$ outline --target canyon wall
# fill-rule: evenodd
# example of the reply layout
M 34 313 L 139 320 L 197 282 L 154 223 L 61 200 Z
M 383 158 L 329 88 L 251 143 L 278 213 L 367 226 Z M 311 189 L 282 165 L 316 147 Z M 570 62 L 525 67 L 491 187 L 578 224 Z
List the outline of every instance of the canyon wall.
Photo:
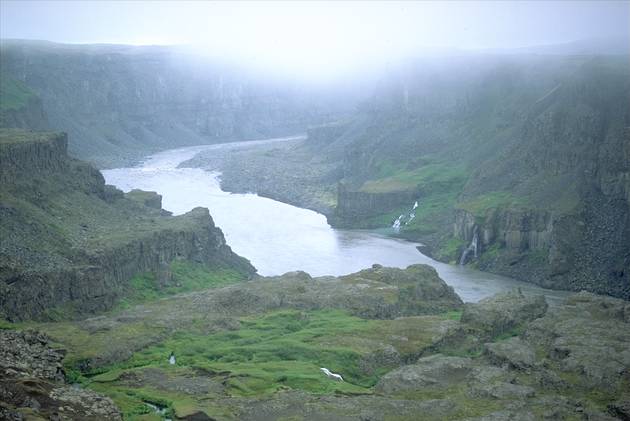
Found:
M 0 234 L 3 239 L 0 249 L 0 313 L 10 321 L 46 317 L 48 311 L 55 308 L 71 309 L 73 313 L 81 314 L 110 309 L 125 294 L 129 279 L 140 273 L 153 273 L 162 284 L 170 282 L 169 264 L 177 259 L 194 262 L 209 268 L 231 268 L 247 276 L 255 271 L 247 260 L 235 255 L 227 245 L 220 229 L 215 226 L 206 208 L 197 208 L 182 216 L 174 217 L 155 207 L 155 197 L 147 205 L 127 197 L 110 186 L 105 186 L 102 174 L 88 165 L 68 158 L 66 152 L 67 138 L 65 134 L 36 133 L 16 130 L 2 130 L 0 134 L 1 181 L 0 196 Z
M 5 40 L 0 44 L 3 72 L 26 87 L 40 98 L 51 129 L 70 133 L 69 151 L 72 156 L 106 167 L 128 163 L 153 151 L 187 145 L 214 143 L 220 141 L 257 139 L 304 133 L 309 125 L 327 122 L 346 106 L 345 101 L 333 100 L 330 92 L 321 92 L 299 83 L 280 82 L 252 69 L 247 71 L 236 65 L 203 57 L 196 52 L 177 47 L 139 47 L 115 45 L 68 45 L 45 42 Z M 16 126 L 11 118 L 4 127 Z

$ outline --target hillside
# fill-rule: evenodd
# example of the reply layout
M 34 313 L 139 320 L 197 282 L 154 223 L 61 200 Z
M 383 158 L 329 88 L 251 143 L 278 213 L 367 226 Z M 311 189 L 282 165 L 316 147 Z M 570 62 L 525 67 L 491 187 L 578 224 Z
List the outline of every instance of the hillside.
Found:
M 31 90 L 22 83 L 6 74 L 3 70 L 0 74 L 0 127 L 20 128 L 38 130 L 45 130 L 48 126 L 48 121 L 43 109 L 41 99 Z
M 149 276 L 156 293 L 176 292 L 193 286 L 181 273 L 193 271 L 204 274 L 208 283 L 215 277 L 245 278 L 255 270 L 246 260 L 234 254 L 226 244 L 222 232 L 215 227 L 207 209 L 197 208 L 182 216 L 174 217 L 161 209 L 161 197 L 154 193 L 134 191 L 125 194 L 111 186 L 106 186 L 101 173 L 89 165 L 67 157 L 67 137 L 63 134 L 4 129 L 0 131 L 0 281 L 0 314 L 10 320 L 37 318 L 64 318 L 109 309 L 123 298 L 134 298 L 136 285 L 129 281 L 137 275 Z
M 555 288 L 584 289 L 629 298 L 630 294 L 630 221 L 629 217 L 630 133 L 630 66 L 627 55 L 606 57 L 525 57 L 490 59 L 477 63 L 464 61 L 469 68 L 461 77 L 452 71 L 454 63 L 435 67 L 420 66 L 382 89 L 382 93 L 364 106 L 370 122 L 345 150 L 343 188 L 339 191 L 336 223 L 345 226 L 389 226 L 402 214 L 400 235 L 425 242 L 436 257 L 458 262 L 463 251 L 477 235 L 477 266 Z M 370 196 L 372 211 L 357 196 Z M 412 209 L 416 199 L 419 207 Z

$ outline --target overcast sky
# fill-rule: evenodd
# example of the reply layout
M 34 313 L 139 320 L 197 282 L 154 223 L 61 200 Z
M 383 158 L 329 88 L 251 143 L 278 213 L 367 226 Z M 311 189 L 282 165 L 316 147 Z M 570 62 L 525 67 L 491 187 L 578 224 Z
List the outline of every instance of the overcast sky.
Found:
M 297 63 L 310 68 L 405 54 L 422 48 L 447 47 L 467 49 L 517 47 L 567 42 L 594 37 L 630 37 L 630 1 L 541 1 L 387 2 L 278 2 L 90 1 L 26 1 L 0 0 L 0 37 L 48 40 L 69 43 L 184 44 L 193 44 L 210 54 L 230 55 L 261 59 L 277 64 Z

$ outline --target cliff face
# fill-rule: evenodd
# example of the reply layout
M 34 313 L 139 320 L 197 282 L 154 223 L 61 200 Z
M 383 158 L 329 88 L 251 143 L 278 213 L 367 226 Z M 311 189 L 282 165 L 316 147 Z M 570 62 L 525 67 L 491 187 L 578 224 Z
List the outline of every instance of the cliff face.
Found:
M 454 231 L 453 235 L 467 243 L 472 242 L 473 238 L 477 235 L 480 247 L 487 248 L 493 244 L 498 243 L 508 250 L 516 252 L 532 250 L 549 250 L 554 227 L 552 215 L 546 211 L 537 212 L 529 210 L 503 210 L 491 209 L 481 221 L 472 214 L 464 210 L 459 209 L 455 213 Z
M 476 209 L 480 240 L 487 249 L 494 245 L 497 254 L 480 259 L 480 267 L 510 274 L 533 272 L 532 281 L 551 287 L 588 290 L 630 298 L 630 246 L 630 203 L 628 199 L 628 175 L 630 170 L 628 125 L 630 121 L 630 85 L 627 78 L 630 68 L 626 63 L 607 62 L 600 59 L 587 63 L 531 106 L 528 117 L 515 140 L 503 153 L 491 158 L 473 175 L 464 189 L 462 202 L 475 205 L 475 197 L 488 197 L 498 191 L 511 191 L 509 200 Z M 455 237 L 471 242 L 471 216 L 460 213 L 455 221 Z
M 105 186 L 102 175 L 91 167 L 68 158 L 66 154 L 66 135 L 35 133 L 12 130 L 0 132 L 1 187 L 0 192 L 1 235 L 3 239 L 0 252 L 0 311 L 10 320 L 46 317 L 47 311 L 56 308 L 72 309 L 75 314 L 109 309 L 125 292 L 127 281 L 138 273 L 154 273 L 164 284 L 169 282 L 169 264 L 175 260 L 184 260 L 199 263 L 209 267 L 228 267 L 246 275 L 255 271 L 248 262 L 231 251 L 219 228 L 215 227 L 207 209 L 198 208 L 180 217 L 169 217 L 150 200 L 149 206 L 125 196 L 110 186 Z
M 404 207 L 408 207 L 416 200 L 418 193 L 414 191 L 399 191 L 376 193 L 378 192 L 366 192 L 358 190 L 354 190 L 342 183 L 338 184 L 337 203 L 334 216 L 330 219 L 334 224 L 341 227 L 346 226 L 350 227 L 373 228 L 379 226 L 379 221 L 370 222 L 365 220 L 373 217 L 377 217 L 383 214 L 392 212 Z
M 52 129 L 68 132 L 70 136 L 69 150 L 71 155 L 94 162 L 101 166 L 116 165 L 145 155 L 150 151 L 172 147 L 221 141 L 255 139 L 303 133 L 309 125 L 328 121 L 344 107 L 343 101 L 332 100 L 329 94 L 312 91 L 302 85 L 269 81 L 259 74 L 198 56 L 186 50 L 173 47 L 79 46 L 37 42 L 4 41 L 1 46 L 3 71 L 36 93 L 41 99 Z
M 331 219 L 332 223 L 348 226 L 391 226 L 398 215 L 409 212 L 411 201 L 397 201 L 386 195 L 402 191 L 417 192 L 418 204 L 414 219 L 400 226 L 400 235 L 424 243 L 436 257 L 457 263 L 477 233 L 477 253 L 468 253 L 464 261 L 484 269 L 555 288 L 582 289 L 630 298 L 630 208 L 628 200 L 630 161 L 630 81 L 630 62 L 626 56 L 474 57 L 420 62 L 384 79 L 372 98 L 362 105 L 341 134 L 328 130 L 327 149 L 343 149 L 343 182 L 354 189 L 339 189 L 336 214 L 353 214 L 352 218 Z M 374 199 L 358 192 L 376 193 L 384 199 L 382 206 L 373 205 Z

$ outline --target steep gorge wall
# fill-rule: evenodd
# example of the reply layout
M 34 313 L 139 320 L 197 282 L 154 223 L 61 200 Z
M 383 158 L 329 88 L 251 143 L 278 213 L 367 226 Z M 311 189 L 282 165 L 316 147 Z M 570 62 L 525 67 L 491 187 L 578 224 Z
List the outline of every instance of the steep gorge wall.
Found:
M 511 251 L 517 252 L 535 250 L 548 250 L 553 232 L 553 215 L 547 211 L 492 209 L 483 217 L 481 222 L 474 214 L 458 208 L 455 212 L 455 220 L 453 225 L 454 237 L 463 240 L 466 244 L 472 241 L 475 231 L 477 231 L 480 246 L 487 247 L 496 243 Z
M 68 167 L 67 144 L 67 137 L 66 133 L 50 134 L 26 133 L 19 130 L 7 131 L 5 143 L 0 146 L 0 180 L 4 183 L 14 183 L 16 178 L 48 171 L 64 171 Z M 28 137 L 28 141 L 20 140 Z
M 246 260 L 234 255 L 226 244 L 221 230 L 214 226 L 206 208 L 197 208 L 182 217 L 194 219 L 194 223 L 186 230 L 165 229 L 133 240 L 119 247 L 101 251 L 91 249 L 86 256 L 76 256 L 76 263 L 86 263 L 64 269 L 48 271 L 30 270 L 28 268 L 12 277 L 4 280 L 3 293 L 0 299 L 0 308 L 9 320 L 14 320 L 38 318 L 51 308 L 58 307 L 71 306 L 73 311 L 80 313 L 92 313 L 110 309 L 118 299 L 124 296 L 127 281 L 139 273 L 154 273 L 162 284 L 170 283 L 169 264 L 175 260 L 185 260 L 204 264 L 210 266 L 220 265 L 229 266 L 244 272 L 254 272 Z
M 140 273 L 154 273 L 161 284 L 166 285 L 172 281 L 168 265 L 175 260 L 186 260 L 210 267 L 231 268 L 247 276 L 255 271 L 248 261 L 234 254 L 226 243 L 221 230 L 215 226 L 206 208 L 197 208 L 184 215 L 176 217 L 167 216 L 160 210 L 138 204 L 110 186 L 106 187 L 101 174 L 85 164 L 80 164 L 79 170 L 90 170 L 82 176 L 89 180 L 78 187 L 70 182 L 58 185 L 69 177 L 76 177 L 76 164 L 66 156 L 66 135 L 11 131 L 2 131 L 0 135 L 0 156 L 2 163 L 0 197 L 1 231 L 4 238 L 0 248 L 0 314 L 10 320 L 19 320 L 47 317 L 47 312 L 53 308 L 70 309 L 75 314 L 107 310 L 126 293 L 129 279 Z M 47 180 L 53 180 L 55 193 L 47 190 L 24 191 L 23 186 L 46 185 Z M 50 238 L 42 238 L 35 227 L 40 226 Z M 81 214 L 82 209 L 97 214 L 90 218 Z M 74 219 L 85 221 L 80 228 L 74 226 Z M 69 201 L 74 202 L 71 209 L 63 207 Z M 131 211 L 135 222 L 128 223 Z M 102 217 L 97 213 L 103 207 Z
M 179 146 L 211 143 L 219 141 L 257 139 L 303 133 L 309 125 L 327 122 L 345 108 L 345 101 L 333 100 L 328 93 L 315 92 L 301 84 L 273 81 L 254 71 L 245 71 L 235 66 L 207 59 L 192 52 L 174 47 L 89 46 L 75 46 L 42 42 L 2 41 L 2 70 L 35 92 L 41 99 L 52 129 L 68 132 L 71 140 L 69 147 L 71 155 L 104 166 L 118 165 L 146 155 L 150 151 Z
M 468 183 L 463 195 L 469 199 L 493 189 L 510 192 L 528 210 L 520 211 L 509 206 L 490 209 L 478 223 L 482 244 L 499 246 L 498 255 L 481 257 L 479 267 L 535 282 L 549 287 L 576 290 L 584 289 L 630 299 L 630 202 L 629 198 L 630 148 L 630 64 L 627 59 L 618 58 L 606 60 L 596 58 L 586 63 L 528 109 L 528 117 L 519 132 L 515 142 L 504 153 L 487 161 Z M 455 237 L 470 241 L 471 217 L 460 213 L 455 221 Z
M 417 199 L 418 193 L 414 191 L 402 191 L 378 193 L 366 192 L 355 190 L 347 186 L 343 183 L 339 183 L 338 187 L 337 204 L 334 216 L 331 217 L 333 223 L 337 226 L 357 227 L 357 224 L 364 224 L 367 218 L 379 216 L 411 204 Z M 361 228 L 373 228 L 377 226 L 361 226 Z
M 26 104 L 16 109 L 6 109 L 0 111 L 0 127 L 11 128 L 18 128 L 40 130 L 44 130 L 49 127 L 49 123 L 43 108 L 43 104 L 40 98 L 35 96 L 28 98 L 28 99 Z
M 343 182 L 358 186 L 367 180 L 385 183 L 393 176 L 401 180 L 424 180 L 417 218 L 401 228 L 400 235 L 424 243 L 435 257 L 458 262 L 464 248 L 470 246 L 476 230 L 479 244 L 477 267 L 553 288 L 590 291 L 630 298 L 630 87 L 630 59 L 627 54 L 615 56 L 565 56 L 462 58 L 434 68 L 429 63 L 392 76 L 370 100 L 360 106 L 348 130 L 331 143 L 343 144 Z M 340 190 L 337 213 L 351 215 L 345 226 L 357 226 L 358 215 L 366 215 L 366 209 L 379 207 Z M 344 199 L 358 203 L 354 210 Z M 379 227 L 392 223 L 381 218 Z M 422 179 L 423 167 L 430 176 Z

